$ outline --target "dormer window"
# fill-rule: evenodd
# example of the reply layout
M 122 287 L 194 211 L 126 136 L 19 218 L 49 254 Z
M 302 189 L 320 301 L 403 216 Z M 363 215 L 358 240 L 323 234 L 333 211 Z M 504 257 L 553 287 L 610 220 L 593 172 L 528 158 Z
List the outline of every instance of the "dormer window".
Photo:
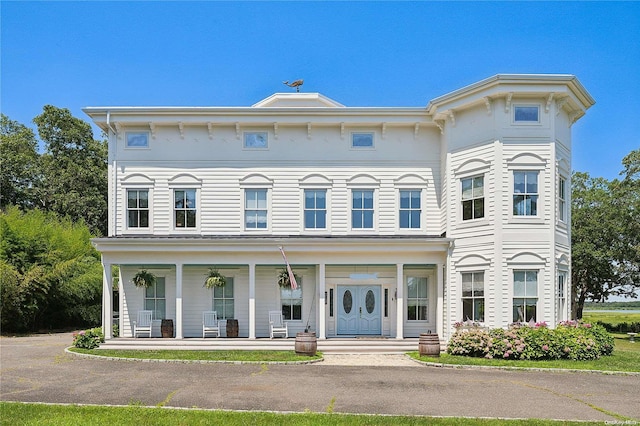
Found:
M 517 123 L 539 123 L 539 105 L 516 105 L 514 108 L 514 121 Z
M 374 148 L 374 137 L 373 133 L 352 133 L 352 148 Z

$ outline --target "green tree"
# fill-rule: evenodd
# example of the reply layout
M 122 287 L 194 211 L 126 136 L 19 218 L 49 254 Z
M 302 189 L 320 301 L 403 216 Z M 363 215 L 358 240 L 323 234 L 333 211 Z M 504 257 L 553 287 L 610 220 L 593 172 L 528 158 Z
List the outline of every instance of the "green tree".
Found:
M 17 205 L 24 209 L 32 206 L 32 193 L 33 187 L 37 180 L 38 174 L 39 156 L 37 152 L 37 142 L 33 131 L 20 123 L 11 120 L 2 113 L 0 119 L 0 208 L 4 208 L 8 205 Z
M 94 140 L 90 125 L 84 121 L 72 116 L 68 109 L 47 105 L 43 107 L 43 113 L 34 118 L 41 139 L 45 144 L 45 152 L 41 157 L 41 167 L 42 179 L 36 190 L 37 205 L 43 210 L 52 211 L 62 216 L 67 216 L 75 220 L 83 220 L 94 234 L 105 235 L 107 231 L 107 142 Z

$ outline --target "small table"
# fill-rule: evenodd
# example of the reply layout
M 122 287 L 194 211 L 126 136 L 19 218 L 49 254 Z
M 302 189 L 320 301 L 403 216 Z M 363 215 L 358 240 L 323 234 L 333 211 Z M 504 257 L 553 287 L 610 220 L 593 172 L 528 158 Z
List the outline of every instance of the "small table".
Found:
M 634 341 L 636 335 L 638 334 L 634 332 L 629 332 L 627 333 L 630 337 L 630 343 L 635 343 L 635 339 Z

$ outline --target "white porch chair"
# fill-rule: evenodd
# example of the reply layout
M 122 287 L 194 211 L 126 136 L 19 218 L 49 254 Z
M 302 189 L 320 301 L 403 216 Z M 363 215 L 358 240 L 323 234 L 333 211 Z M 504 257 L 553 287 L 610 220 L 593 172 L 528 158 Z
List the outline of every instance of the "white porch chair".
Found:
M 217 318 L 217 311 L 203 311 L 203 338 L 206 338 L 206 333 L 215 333 L 216 337 L 220 337 L 220 323 Z
M 270 338 L 273 339 L 277 335 L 281 335 L 285 338 L 288 338 L 288 324 L 284 321 L 283 316 L 281 311 L 269 311 Z
M 149 310 L 141 310 L 143 311 L 138 311 L 138 315 L 137 320 L 133 322 L 133 333 L 135 339 L 140 333 L 144 333 L 148 334 L 148 337 L 151 337 L 152 321 L 153 311 Z

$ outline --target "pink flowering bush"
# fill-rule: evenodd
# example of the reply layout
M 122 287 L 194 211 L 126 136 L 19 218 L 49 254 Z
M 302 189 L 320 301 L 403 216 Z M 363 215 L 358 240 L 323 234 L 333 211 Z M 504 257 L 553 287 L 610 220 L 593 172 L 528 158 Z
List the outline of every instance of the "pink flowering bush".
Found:
M 466 330 L 458 329 L 449 341 L 447 352 L 453 355 L 458 355 L 502 359 L 525 359 L 529 360 L 558 359 L 585 360 L 596 359 L 603 355 L 610 355 L 613 350 L 613 339 L 602 326 L 575 322 L 563 322 L 554 329 L 550 329 L 546 323 L 537 323 L 533 325 L 512 324 L 506 330 L 501 328 L 489 330 L 478 328 L 473 328 Z
M 100 328 L 92 328 L 94 329 L 83 330 L 77 333 L 73 333 L 73 345 L 78 348 L 90 349 L 94 349 L 98 347 L 100 343 L 104 342 L 104 336 Z

